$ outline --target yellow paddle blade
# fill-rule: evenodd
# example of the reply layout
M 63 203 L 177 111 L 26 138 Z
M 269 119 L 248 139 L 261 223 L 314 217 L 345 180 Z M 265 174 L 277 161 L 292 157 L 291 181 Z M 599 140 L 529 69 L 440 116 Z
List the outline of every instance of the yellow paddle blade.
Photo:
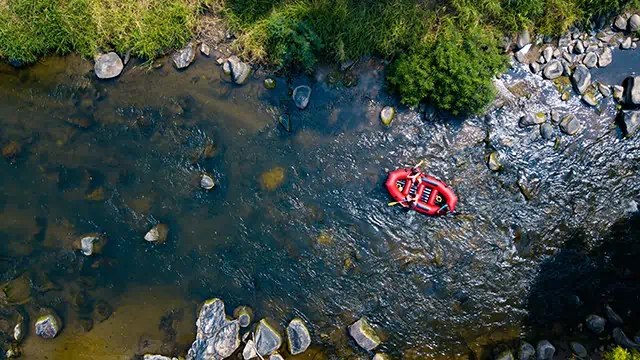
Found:
M 421 160 L 418 164 L 413 167 L 416 168 L 423 164 L 424 162 L 424 160 Z
M 400 202 L 392 202 L 388 203 L 388 206 L 392 206 L 402 203 Z

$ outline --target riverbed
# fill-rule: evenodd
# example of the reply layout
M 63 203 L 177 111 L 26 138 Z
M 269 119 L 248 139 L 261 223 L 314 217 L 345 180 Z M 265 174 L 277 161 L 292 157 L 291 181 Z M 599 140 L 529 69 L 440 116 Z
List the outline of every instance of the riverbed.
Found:
M 575 95 L 565 103 L 553 85 L 517 65 L 498 81 L 524 96 L 483 116 L 460 118 L 439 114 L 430 119 L 400 106 L 384 86 L 384 68 L 377 60 L 363 61 L 348 73 L 358 79 L 356 86 L 346 87 L 333 68 L 321 68 L 312 75 L 292 79 L 276 78 L 276 89 L 263 87 L 264 72 L 258 70 L 245 86 L 233 85 L 213 60 L 200 55 L 186 71 L 176 71 L 166 59 L 160 59 L 158 68 L 132 61 L 115 81 L 99 81 L 92 72 L 92 63 L 74 56 L 46 58 L 34 66 L 18 70 L 0 64 L 0 144 L 17 143 L 18 151 L 0 162 L 0 224 L 2 283 L 26 273 L 32 286 L 29 302 L 22 306 L 31 314 L 41 307 L 55 308 L 66 324 L 59 338 L 44 341 L 30 332 L 21 348 L 26 359 L 128 359 L 135 354 L 161 352 L 184 355 L 195 333 L 195 316 L 198 304 L 211 297 L 223 298 L 229 310 L 240 305 L 250 306 L 258 318 L 267 317 L 283 325 L 296 316 L 310 323 L 315 347 L 305 358 L 364 356 L 347 335 L 345 328 L 363 315 L 376 325 L 383 339 L 382 351 L 407 359 L 452 357 L 533 334 L 526 317 L 532 312 L 528 298 L 541 275 L 541 264 L 564 248 L 566 241 L 579 231 L 588 250 L 600 245 L 613 224 L 628 215 L 640 197 L 640 136 L 623 139 L 615 123 L 616 103 L 609 97 L 597 108 L 585 107 Z M 384 187 L 386 172 L 422 161 L 424 170 L 453 186 L 460 200 L 456 213 L 434 218 L 386 205 L 391 200 Z M 584 128 L 573 137 L 554 129 L 556 140 L 544 141 L 536 128 L 517 127 L 524 110 L 547 113 L 552 109 L 577 115 Z M 114 312 L 86 332 L 77 302 L 78 294 L 109 303 Z M 80 234 L 102 232 L 109 240 L 102 254 L 88 258 L 72 248 Z M 618 66 L 599 70 L 596 78 L 618 84 L 620 69 L 637 66 L 637 50 Z M 314 89 L 308 109 L 298 110 L 291 100 L 291 88 L 305 84 Z M 167 243 L 155 246 L 142 238 L 158 222 L 170 225 Z M 380 124 L 379 113 L 384 105 L 396 105 L 399 113 L 390 128 Z M 484 158 L 496 150 L 504 167 L 500 172 L 489 171 Z M 202 173 L 211 174 L 217 185 L 209 192 L 198 186 Z M 176 314 L 172 337 L 162 330 L 161 320 Z M 280 115 L 290 116 L 293 131 L 288 132 L 276 122 Z M 533 333 L 549 334 L 543 329 L 533 329 Z

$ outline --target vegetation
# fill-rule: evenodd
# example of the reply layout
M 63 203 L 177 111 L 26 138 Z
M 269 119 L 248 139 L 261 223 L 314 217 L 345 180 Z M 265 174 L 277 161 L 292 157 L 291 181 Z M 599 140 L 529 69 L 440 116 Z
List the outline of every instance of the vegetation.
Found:
M 604 359 L 607 360 L 640 360 L 640 353 L 635 350 L 628 351 L 619 346 L 618 346 L 606 353 L 605 352 Z

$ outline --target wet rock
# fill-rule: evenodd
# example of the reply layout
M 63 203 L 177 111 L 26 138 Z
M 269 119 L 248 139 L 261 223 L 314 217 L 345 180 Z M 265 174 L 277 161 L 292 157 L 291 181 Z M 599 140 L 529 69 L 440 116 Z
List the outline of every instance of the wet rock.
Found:
M 26 273 L 15 278 L 4 285 L 0 290 L 0 305 L 21 305 L 31 301 L 31 281 Z
M 588 68 L 580 63 L 575 69 L 571 76 L 571 80 L 575 90 L 580 94 L 584 94 L 587 90 L 591 84 L 591 75 Z
M 381 341 L 376 332 L 371 326 L 368 322 L 366 318 L 363 317 L 349 327 L 349 334 L 356 342 L 360 347 L 368 351 L 375 349 L 379 344 L 380 346 Z
M 586 104 L 594 107 L 598 105 L 597 99 L 596 98 L 594 94 L 590 92 L 586 92 L 582 97 L 582 101 Z
M 292 97 L 296 106 L 300 109 L 303 110 L 308 106 L 310 98 L 312 91 L 310 87 L 305 85 L 301 85 L 294 89 Z
M 567 114 L 562 120 L 560 124 L 560 128 L 562 132 L 569 135 L 573 135 L 577 133 L 581 128 L 581 124 L 580 122 L 574 114 Z
M 372 360 L 391 360 L 390 357 L 386 354 L 380 353 L 376 353 Z
M 9 160 L 12 160 L 18 157 L 22 150 L 22 149 L 19 143 L 13 140 L 9 142 L 2 148 L 2 156 Z
M 561 60 L 563 67 L 563 75 L 569 77 L 567 76 L 571 76 L 573 72 L 573 69 L 571 68 L 571 64 L 563 59 L 564 60 Z
M 532 113 L 528 113 L 520 118 L 519 122 L 519 126 L 522 128 L 541 124 L 545 122 L 546 122 L 546 117 L 544 113 L 538 113 L 534 114 Z
M 311 339 L 309 331 L 307 327 L 301 319 L 297 318 L 291 321 L 288 326 L 286 330 L 288 345 L 289 350 L 292 355 L 296 355 L 305 352 L 311 344 Z
M 192 344 L 187 354 L 186 360 L 215 359 L 223 359 L 232 355 L 240 346 L 239 330 L 240 328 L 237 320 L 227 320 L 225 312 L 224 303 L 219 299 L 212 299 L 205 302 L 202 307 L 196 322 L 197 332 L 195 341 Z
M 620 45 L 620 48 L 624 50 L 626 50 L 631 49 L 633 42 L 631 37 L 626 37 L 622 42 Z
M 599 55 L 598 60 L 598 66 L 601 67 L 605 67 L 611 64 L 612 60 L 613 53 L 609 47 L 605 47 L 602 53 L 602 54 Z
M 586 349 L 584 346 L 577 342 L 570 342 L 570 345 L 572 352 L 580 358 L 586 358 L 588 354 Z
M 17 344 L 13 343 L 8 346 L 8 348 L 4 354 L 4 359 L 8 359 L 19 358 L 22 354 L 20 349 Z M 2 356 L 2 353 L 0 353 L 0 356 Z
M 541 125 L 540 130 L 541 135 L 543 139 L 548 140 L 552 139 L 553 137 L 553 127 L 549 123 L 545 123 Z
M 623 96 L 625 104 L 631 106 L 640 106 L 640 76 L 636 76 L 634 77 L 627 77 L 624 81 L 623 85 L 624 89 L 624 96 Z
M 543 341 L 538 342 L 537 347 L 536 345 L 537 360 L 550 360 L 552 359 L 556 349 L 555 348 L 550 342 L 546 340 L 541 340 Z
M 272 78 L 266 78 L 263 83 L 264 83 L 264 86 L 268 89 L 274 89 L 276 86 L 276 81 Z
M 383 124 L 387 126 L 389 126 L 393 120 L 395 116 L 395 109 L 390 106 L 386 106 L 381 110 L 380 114 L 380 118 Z
M 517 49 L 521 49 L 525 47 L 527 45 L 531 43 L 530 35 L 528 30 L 524 29 L 518 36 L 516 43 Z
M 282 339 L 280 335 L 273 327 L 269 325 L 266 319 L 262 319 L 259 323 L 256 330 L 255 335 L 255 339 L 256 349 L 257 353 L 263 356 L 269 355 L 275 352 L 281 347 L 282 343 Z
M 144 239 L 148 242 L 159 244 L 166 242 L 168 235 L 169 227 L 165 224 L 157 224 L 145 234 Z
M 544 77 L 550 80 L 556 79 L 562 75 L 564 70 L 562 64 L 559 60 L 552 60 L 544 67 L 543 72 Z
M 583 64 L 589 68 L 593 68 L 597 67 L 598 61 L 598 57 L 596 53 L 592 52 L 588 53 L 587 53 L 583 60 Z
M 519 348 L 518 357 L 519 360 L 532 360 L 535 355 L 535 351 L 534 346 L 526 342 L 522 342 Z
M 101 79 L 109 79 L 114 78 L 121 74 L 124 67 L 124 64 L 116 52 L 110 52 L 99 57 L 96 61 L 94 67 L 94 71 L 97 77 Z
M 600 93 L 601 93 L 603 97 L 609 97 L 611 94 L 611 88 L 608 86 L 602 83 L 598 83 L 598 89 Z
M 530 70 L 533 74 L 537 74 L 540 70 L 540 64 L 536 62 L 530 64 Z
M 507 349 L 503 351 L 500 354 L 495 357 L 495 360 L 514 360 L 514 357 L 511 351 L 512 350 Z
M 613 24 L 615 29 L 619 31 L 626 31 L 628 27 L 628 18 L 623 15 L 618 15 L 615 19 L 614 24 Z
M 587 328 L 596 334 L 599 335 L 604 331 L 606 323 L 606 321 L 604 318 L 594 314 L 592 314 L 587 317 L 585 323 L 586 321 Z
M 557 48 L 553 50 L 552 57 L 555 58 L 560 58 L 562 55 L 562 51 L 558 48 Z
M 527 44 L 529 45 L 526 45 L 515 53 L 516 60 L 517 60 L 521 63 L 526 63 L 527 59 L 527 55 L 529 51 L 531 48 L 531 44 Z
M 242 357 L 243 355 L 244 360 L 248 360 L 253 359 L 258 357 L 256 350 L 255 344 L 253 340 L 247 340 L 246 344 L 242 352 Z
M 554 49 L 551 47 L 549 46 L 545 48 L 543 52 L 543 56 L 546 62 L 548 62 L 552 60 L 553 59 Z
M 143 360 L 179 360 L 179 358 L 165 356 L 161 355 L 156 355 L 146 354 L 143 356 Z
M 250 65 L 241 61 L 238 57 L 234 55 L 229 58 L 226 63 L 228 64 L 230 70 L 230 74 L 232 77 L 234 83 L 238 85 L 243 85 L 249 77 L 252 71 L 252 69 Z
M 200 52 L 204 55 L 208 57 L 210 56 L 210 48 L 207 44 L 203 42 L 201 45 L 200 50 Z
M 52 339 L 58 335 L 62 328 L 62 320 L 51 310 L 47 310 L 46 313 L 38 318 L 35 323 L 35 334 L 40 337 L 46 339 Z
M 107 239 L 101 234 L 95 233 L 84 235 L 74 242 L 74 248 L 80 250 L 83 255 L 88 256 L 96 255 L 101 253 L 107 243 Z
M 571 34 L 567 32 L 560 37 L 558 41 L 558 47 L 561 48 L 567 47 L 570 45 L 571 41 Z
M 275 353 L 271 355 L 270 354 L 269 360 L 284 360 L 284 359 L 280 354 L 276 352 L 277 353 Z
M 621 130 L 624 136 L 629 137 L 633 136 L 640 128 L 640 110 L 622 110 L 619 115 L 619 122 Z
M 285 131 L 290 132 L 292 131 L 292 125 L 290 116 L 286 114 L 285 114 L 278 116 L 278 122 L 282 127 Z
M 203 174 L 201 177 L 200 184 L 201 188 L 205 189 L 206 190 L 211 190 L 215 185 L 214 181 L 212 177 L 206 174 Z
M 184 49 L 178 50 L 173 54 L 172 59 L 174 66 L 178 69 L 183 69 L 187 67 L 192 63 L 195 58 L 196 50 L 196 43 L 190 42 Z
M 605 308 L 607 318 L 612 325 L 615 326 L 619 326 L 623 325 L 623 319 L 608 305 L 606 305 Z
M 16 325 L 13 328 L 13 332 L 11 335 L 12 340 L 16 342 L 16 343 L 20 343 L 23 339 L 26 334 L 26 332 L 28 324 L 26 320 L 22 314 L 18 314 L 16 321 Z
M 628 26 L 629 32 L 634 33 L 640 30 L 640 15 L 638 14 L 633 14 L 628 21 Z
M 583 54 L 585 52 L 585 48 L 582 42 L 583 41 L 577 41 L 576 44 L 573 49 L 574 52 L 579 55 L 579 54 Z
M 491 152 L 487 158 L 487 164 L 488 168 L 492 171 L 498 171 L 502 169 L 503 167 L 499 160 L 499 156 L 497 152 Z
M 613 338 L 616 344 L 628 349 L 633 349 L 640 350 L 640 344 L 638 344 L 630 340 L 626 335 L 621 328 L 617 327 L 613 330 Z
M 248 327 L 253 319 L 253 313 L 252 309 L 246 306 L 239 306 L 234 310 L 233 314 L 235 319 L 237 319 L 239 324 L 242 328 Z
M 619 102 L 623 100 L 624 88 L 623 86 L 618 85 L 614 85 L 613 88 L 613 96 L 615 100 Z

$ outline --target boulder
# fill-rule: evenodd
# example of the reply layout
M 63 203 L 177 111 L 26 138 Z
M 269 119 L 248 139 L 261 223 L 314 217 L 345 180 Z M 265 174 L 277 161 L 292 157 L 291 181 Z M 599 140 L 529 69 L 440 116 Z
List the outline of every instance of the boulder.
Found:
M 619 115 L 619 122 L 621 130 L 624 136 L 629 137 L 633 136 L 637 132 L 640 127 L 640 110 L 622 110 Z
M 247 341 L 242 353 L 244 360 L 248 360 L 253 359 L 258 357 L 256 350 L 255 344 L 253 340 L 247 340 Z
M 571 34 L 567 32 L 560 37 L 558 41 L 558 47 L 561 48 L 567 47 L 570 45 L 571 41 Z
M 605 47 L 602 53 L 602 54 L 599 55 L 598 60 L 598 66 L 601 67 L 605 67 L 611 64 L 612 60 L 612 52 L 610 48 L 609 47 Z
M 562 132 L 569 135 L 573 135 L 577 133 L 581 128 L 581 124 L 580 122 L 574 114 L 567 114 L 562 120 L 559 126 Z
M 594 107 L 598 105 L 598 102 L 594 94 L 590 92 L 586 92 L 582 97 L 582 101 L 586 104 L 590 106 Z
M 606 321 L 604 318 L 594 314 L 590 314 L 586 319 L 586 322 L 587 328 L 596 334 L 599 335 L 604 331 L 606 323 Z
M 230 74 L 234 83 L 238 85 L 243 85 L 247 80 L 251 74 L 252 70 L 250 65 L 241 61 L 238 57 L 234 55 L 228 58 L 226 62 L 227 69 L 230 69 Z
M 188 351 L 186 360 L 215 359 L 223 359 L 232 355 L 240 346 L 239 330 L 240 328 L 237 320 L 228 320 L 225 311 L 224 303 L 219 299 L 215 298 L 207 301 L 202 305 L 196 324 L 197 331 L 195 340 Z
M 570 342 L 570 346 L 573 353 L 579 357 L 584 359 L 587 358 L 588 353 L 585 347 L 581 344 L 577 342 Z
M 624 80 L 623 84 L 624 90 L 624 94 L 623 96 L 625 104 L 629 106 L 640 106 L 640 76 L 636 76 L 634 77 L 628 77 Z
M 144 239 L 148 242 L 159 244 L 166 242 L 168 235 L 168 229 L 169 231 L 168 225 L 164 224 L 157 224 L 145 234 Z
M 303 320 L 295 317 L 289 324 L 286 330 L 289 351 L 292 355 L 296 355 L 305 352 L 311 344 L 311 339 L 309 331 Z
M 611 89 L 608 85 L 602 83 L 598 83 L 598 89 L 600 93 L 601 93 L 603 97 L 608 97 L 612 94 Z
M 517 49 L 521 49 L 527 45 L 531 43 L 530 35 L 529 31 L 525 29 L 518 36 L 516 43 Z
M 114 78 L 121 74 L 123 69 L 124 65 L 121 59 L 116 52 L 110 52 L 99 57 L 96 61 L 94 67 L 94 71 L 97 77 L 101 79 L 109 79 Z
M 633 14 L 628 21 L 628 28 L 629 32 L 634 33 L 640 30 L 640 15 L 638 14 Z
M 282 339 L 280 335 L 273 327 L 269 325 L 266 319 L 262 319 L 259 323 L 256 330 L 255 334 L 256 352 L 262 356 L 270 355 L 276 351 L 281 347 L 282 343 Z
M 380 353 L 376 353 L 372 359 L 373 360 L 391 360 L 389 356 L 386 354 Z
M 523 64 L 527 62 L 527 56 L 526 56 L 531 48 L 531 46 L 533 45 L 530 44 L 526 45 L 515 53 L 515 56 L 516 60 Z
M 535 355 L 535 348 L 530 344 L 526 342 L 522 342 L 519 348 L 518 357 L 519 360 L 532 360 Z
M 546 62 L 548 62 L 552 60 L 553 59 L 554 51 L 554 50 L 551 46 L 547 46 L 543 51 L 543 56 Z
M 613 88 L 613 96 L 615 100 L 619 102 L 623 100 L 624 94 L 624 87 L 619 85 L 614 85 Z
M 312 91 L 310 87 L 305 85 L 297 86 L 293 91 L 292 97 L 295 104 L 299 109 L 304 110 L 308 106 L 310 98 Z
M 541 125 L 540 129 L 540 133 L 543 139 L 548 140 L 552 139 L 553 137 L 553 129 L 552 125 L 548 123 L 545 123 Z
M 384 125 L 389 126 L 393 120 L 395 116 L 395 110 L 393 107 L 389 106 L 385 106 L 381 111 L 380 113 L 380 117 L 381 121 Z
M 145 354 L 142 359 L 143 360 L 179 360 L 179 358 L 174 357 L 170 357 L 161 355 L 157 355 Z
M 253 313 L 252 309 L 246 306 L 240 306 L 235 309 L 233 313 L 234 317 L 238 320 L 240 327 L 248 327 L 253 319 Z
M 640 344 L 638 344 L 630 340 L 626 335 L 621 328 L 617 327 L 613 330 L 613 338 L 615 342 L 615 343 L 625 348 L 630 349 L 640 350 Z
M 632 47 L 633 42 L 631 37 L 627 37 L 621 42 L 620 47 L 621 49 L 626 50 L 631 49 Z
M 550 360 L 552 359 L 556 349 L 555 348 L 550 342 L 546 340 L 541 340 L 543 341 L 538 342 L 537 347 L 536 345 L 537 360 Z
M 174 66 L 178 69 L 183 69 L 187 67 L 192 63 L 195 58 L 196 52 L 196 45 L 194 42 L 190 42 L 184 49 L 178 50 L 173 54 L 172 59 Z
M 51 339 L 57 336 L 62 328 L 62 321 L 53 311 L 49 310 L 46 313 L 38 318 L 35 323 L 35 334 L 40 337 L 44 339 Z
M 360 347 L 368 351 L 375 349 L 379 344 L 380 346 L 381 341 L 375 330 L 370 325 L 365 317 L 363 317 L 357 321 L 349 327 L 349 334 L 356 342 Z
M 507 349 L 498 354 L 494 359 L 497 360 L 514 360 L 514 357 L 511 351 L 512 350 Z
M 210 48 L 207 44 L 203 42 L 201 45 L 200 49 L 201 53 L 207 57 L 211 56 L 210 55 Z
M 585 52 L 585 48 L 582 41 L 577 41 L 575 47 L 574 45 L 573 51 L 577 54 L 582 54 Z
M 212 177 L 206 174 L 203 174 L 201 177 L 200 184 L 201 188 L 205 189 L 206 190 L 211 190 L 215 185 L 214 181 Z
M 530 69 L 533 74 L 537 74 L 540 70 L 540 64 L 536 62 L 530 64 Z
M 552 60 L 544 67 L 543 72 L 544 77 L 551 80 L 555 79 L 559 77 L 563 74 L 563 68 L 562 64 L 559 60 L 555 59 L 553 60 Z
M 571 80 L 575 90 L 577 93 L 581 94 L 585 93 L 591 84 L 591 75 L 589 70 L 585 65 L 579 64 L 575 69 L 571 76 Z
M 597 67 L 598 61 L 598 55 L 594 52 L 590 52 L 585 55 L 585 56 L 582 62 L 585 66 L 589 68 L 593 68 Z
M 95 233 L 91 233 L 82 236 L 74 242 L 74 248 L 79 249 L 83 255 L 88 256 L 96 255 L 101 253 L 107 243 L 107 239 L 101 234 Z
M 487 164 L 488 168 L 492 171 L 498 171 L 502 169 L 503 167 L 499 160 L 499 156 L 497 152 L 491 152 L 487 158 Z
M 546 118 L 545 114 L 540 112 L 541 113 L 532 114 L 534 113 L 529 113 L 521 117 L 519 121 L 519 126 L 522 128 L 541 124 L 545 122 L 546 122 Z
M 613 24 L 615 29 L 619 31 L 626 31 L 628 27 L 628 20 L 626 16 L 622 15 L 618 15 L 615 19 L 614 24 Z

